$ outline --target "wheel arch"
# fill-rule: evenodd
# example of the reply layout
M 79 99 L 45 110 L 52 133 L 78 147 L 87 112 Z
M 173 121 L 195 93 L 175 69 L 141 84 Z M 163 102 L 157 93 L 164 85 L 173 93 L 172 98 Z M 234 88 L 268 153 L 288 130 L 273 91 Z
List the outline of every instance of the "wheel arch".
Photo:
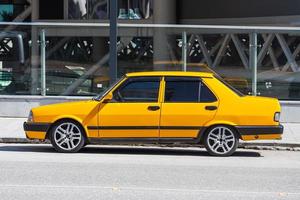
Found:
M 89 140 L 88 139 L 87 134 L 87 129 L 84 125 L 83 127 L 81 120 L 75 117 L 65 116 L 63 117 L 62 117 L 55 119 L 48 129 L 46 133 L 46 137 L 44 138 L 49 139 L 52 128 L 59 123 L 65 121 L 71 121 L 75 123 L 82 128 L 84 137 L 85 137 L 85 141 Z
M 208 132 L 210 130 L 215 127 L 219 126 L 223 126 L 228 127 L 234 130 L 237 135 L 238 135 L 239 139 L 241 139 L 241 135 L 236 127 L 236 124 L 232 123 L 220 122 L 216 123 L 209 124 L 205 126 L 199 131 L 198 138 L 198 142 L 201 144 L 203 144 L 203 140 Z

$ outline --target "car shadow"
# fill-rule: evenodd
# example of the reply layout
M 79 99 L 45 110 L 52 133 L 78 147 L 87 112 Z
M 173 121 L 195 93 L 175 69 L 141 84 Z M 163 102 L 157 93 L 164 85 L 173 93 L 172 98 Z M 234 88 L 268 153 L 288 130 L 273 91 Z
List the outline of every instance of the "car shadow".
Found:
M 102 147 L 88 147 L 84 148 L 79 152 L 82 153 L 92 153 L 113 154 L 125 154 L 146 155 L 159 155 L 178 156 L 210 156 L 207 151 L 203 148 L 193 149 L 188 148 L 184 149 L 185 148 L 168 147 L 166 148 L 156 147 L 106 147 L 100 146 Z M 260 153 L 259 152 L 251 151 L 245 151 L 243 150 L 239 149 L 231 156 L 238 157 L 262 157 Z
M 179 147 L 181 148 L 173 147 L 159 147 L 147 146 L 149 147 L 141 146 L 110 146 L 101 145 L 97 146 L 88 146 L 80 150 L 79 153 L 86 154 L 116 154 L 139 155 L 156 155 L 179 156 L 210 156 L 204 148 L 186 148 Z M 11 145 L 8 144 L 4 146 L 0 146 L 0 152 L 25 152 L 48 153 L 57 153 L 52 146 L 46 144 L 44 145 L 39 144 L 31 145 L 15 145 L 17 144 Z M 236 157 L 263 157 L 259 152 L 252 150 L 239 149 L 231 156 Z

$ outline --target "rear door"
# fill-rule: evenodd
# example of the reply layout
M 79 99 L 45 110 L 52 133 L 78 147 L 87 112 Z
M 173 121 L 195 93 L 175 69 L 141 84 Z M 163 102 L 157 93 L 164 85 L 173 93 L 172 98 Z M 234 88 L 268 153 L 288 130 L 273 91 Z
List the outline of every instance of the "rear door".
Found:
M 160 125 L 160 138 L 196 138 L 200 130 L 201 130 L 205 123 L 213 119 L 217 110 L 218 102 L 217 98 L 209 88 L 204 84 L 200 78 L 196 77 L 165 77 L 164 80 L 165 87 L 164 96 L 164 101 L 162 104 L 161 116 Z

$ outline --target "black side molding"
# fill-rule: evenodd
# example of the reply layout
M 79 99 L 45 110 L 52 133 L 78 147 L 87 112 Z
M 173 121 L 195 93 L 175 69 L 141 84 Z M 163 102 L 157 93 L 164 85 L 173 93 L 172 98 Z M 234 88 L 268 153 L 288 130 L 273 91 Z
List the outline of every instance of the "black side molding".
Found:
M 158 129 L 169 130 L 199 130 L 206 127 L 198 126 L 88 126 L 88 129 L 91 130 L 140 130 L 154 130 Z
M 47 132 L 49 128 L 52 125 L 49 123 L 40 123 L 28 122 L 24 122 L 23 127 L 24 131 L 32 131 L 43 132 Z
M 283 133 L 284 127 L 281 125 L 277 125 L 279 126 L 236 126 L 236 127 L 238 131 L 241 135 L 260 135 L 277 134 L 281 134 Z

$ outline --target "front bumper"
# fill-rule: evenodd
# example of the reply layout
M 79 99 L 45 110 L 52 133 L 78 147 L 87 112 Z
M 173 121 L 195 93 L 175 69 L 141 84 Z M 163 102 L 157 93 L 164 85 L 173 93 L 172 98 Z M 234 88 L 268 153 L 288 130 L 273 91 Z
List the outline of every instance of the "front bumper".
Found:
M 28 122 L 24 122 L 23 124 L 23 128 L 26 134 L 26 137 L 29 139 L 42 139 L 42 140 L 46 138 L 46 134 L 49 129 L 51 125 L 52 124 L 46 123 L 42 123 Z
M 25 132 L 26 131 L 34 131 L 43 132 L 47 132 L 49 128 L 52 125 L 49 123 L 42 123 L 28 122 L 24 122 L 23 127 Z

